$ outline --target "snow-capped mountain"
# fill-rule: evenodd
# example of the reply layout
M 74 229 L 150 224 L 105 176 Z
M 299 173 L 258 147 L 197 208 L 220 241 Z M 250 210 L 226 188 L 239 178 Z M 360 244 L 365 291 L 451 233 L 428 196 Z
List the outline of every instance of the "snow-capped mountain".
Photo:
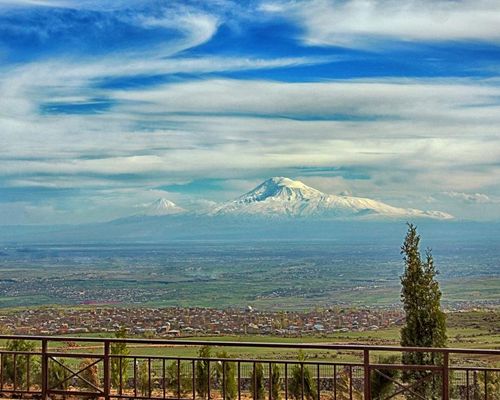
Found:
M 214 216 L 274 216 L 330 218 L 340 218 L 359 217 L 368 218 L 372 217 L 393 218 L 416 218 L 453 219 L 452 215 L 439 211 L 424 211 L 416 209 L 394 207 L 384 203 L 366 198 L 326 194 L 316 189 L 310 187 L 299 181 L 295 181 L 285 177 L 275 177 L 267 180 L 252 190 L 233 201 L 218 206 L 211 210 L 210 214 Z
M 35 227 L 30 226 L 0 230 L 0 239 L 8 243 L 14 241 L 66 243 L 135 241 L 157 243 L 173 239 L 178 240 L 242 240 L 283 239 L 304 240 L 329 238 L 358 240 L 360 233 L 375 240 L 380 237 L 392 237 L 404 231 L 403 221 L 413 221 L 417 219 L 427 219 L 426 226 L 440 237 L 448 232 L 457 232 L 452 224 L 442 222 L 454 218 L 449 214 L 438 211 L 426 211 L 396 207 L 377 201 L 365 198 L 327 194 L 308 186 L 301 182 L 281 177 L 275 177 L 264 182 L 251 191 L 232 201 L 217 205 L 211 204 L 198 204 L 195 208 L 192 203 L 189 211 L 166 199 L 160 199 L 149 205 L 141 207 L 142 213 L 101 223 L 62 226 L 54 225 Z M 466 230 L 478 230 L 476 226 L 467 225 Z M 495 227 L 480 233 L 496 232 Z
M 140 213 L 136 215 L 141 216 L 161 216 L 179 214 L 187 212 L 185 209 L 168 200 L 163 198 L 160 198 L 149 205 Z

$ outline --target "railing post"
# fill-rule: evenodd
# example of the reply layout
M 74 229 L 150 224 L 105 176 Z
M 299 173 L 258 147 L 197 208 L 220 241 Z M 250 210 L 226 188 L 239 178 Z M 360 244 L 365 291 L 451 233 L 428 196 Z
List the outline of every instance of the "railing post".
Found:
M 443 380 L 442 387 L 442 399 L 445 400 L 449 400 L 449 355 L 448 351 L 445 350 L 443 354 L 443 361 L 442 382 Z
M 105 400 L 109 400 L 110 396 L 110 343 L 107 339 L 104 343 L 104 358 L 103 362 L 104 366 L 104 385 L 103 389 L 104 393 L 104 398 Z
M 364 349 L 364 400 L 371 400 L 371 381 L 370 377 L 371 373 L 370 368 L 370 356 L 369 351 L 368 349 Z
M 42 347 L 41 351 L 42 355 L 41 366 L 42 382 L 41 386 L 42 394 L 42 400 L 47 400 L 48 398 L 48 391 L 49 387 L 48 376 L 48 357 L 47 353 L 48 347 L 48 343 L 47 339 L 42 339 Z

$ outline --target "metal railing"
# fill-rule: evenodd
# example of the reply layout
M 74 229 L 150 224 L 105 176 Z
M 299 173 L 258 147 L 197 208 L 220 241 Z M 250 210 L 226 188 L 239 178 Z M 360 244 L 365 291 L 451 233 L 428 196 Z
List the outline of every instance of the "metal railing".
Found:
M 196 400 L 201 399 L 244 400 L 321 400 L 325 399 L 342 400 L 431 399 L 500 400 L 500 350 L 437 348 L 420 348 L 342 344 L 267 343 L 146 339 L 115 339 L 39 336 L 14 336 L 2 335 L 1 340 L 28 341 L 36 346 L 29 350 L 0 350 L 0 395 L 16 397 L 22 396 L 46 399 L 59 397 L 117 399 L 171 399 Z M 398 360 L 405 353 L 419 353 L 428 355 L 432 362 L 422 365 L 381 362 L 377 355 L 395 355 Z M 250 355 L 234 357 L 219 352 L 212 357 L 198 352 L 203 345 L 215 350 L 228 349 L 234 353 Z M 117 355 L 116 345 L 126 343 L 128 351 Z M 260 350 L 259 356 L 251 353 Z

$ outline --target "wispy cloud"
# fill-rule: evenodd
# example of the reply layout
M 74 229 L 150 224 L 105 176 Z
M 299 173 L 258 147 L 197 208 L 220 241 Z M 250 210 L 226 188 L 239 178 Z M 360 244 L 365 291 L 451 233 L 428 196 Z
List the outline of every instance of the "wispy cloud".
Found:
M 492 180 L 491 171 L 500 156 L 495 135 L 500 119 L 497 107 L 475 107 L 470 111 L 470 104 L 481 104 L 498 96 L 500 88 L 483 86 L 472 82 L 456 84 L 429 81 L 341 82 L 302 84 L 259 81 L 247 82 L 217 79 L 166 85 L 146 90 L 108 91 L 108 96 L 117 104 L 103 114 L 82 115 L 62 113 L 51 115 L 28 114 L 31 119 L 18 126 L 10 126 L 11 136 L 4 142 L 10 156 L 2 162 L 3 175 L 47 173 L 37 180 L 54 182 L 51 177 L 58 174 L 103 175 L 109 179 L 126 180 L 148 174 L 151 182 L 165 178 L 165 171 L 180 178 L 185 174 L 200 177 L 209 170 L 215 177 L 227 174 L 226 170 L 235 171 L 303 166 L 340 166 L 365 165 L 382 170 L 391 163 L 403 162 L 408 175 L 456 169 L 455 186 L 467 173 L 463 168 L 491 164 L 490 168 L 469 172 L 483 176 L 473 180 L 463 179 L 460 187 L 483 184 Z M 68 150 L 67 141 L 72 137 L 78 140 Z M 40 130 L 51 133 L 40 138 Z
M 69 2 L 62 0 L 0 0 L 0 7 L 6 7 L 10 8 L 17 7 L 32 7 L 36 6 L 49 7 L 60 7 L 67 6 Z
M 467 203 L 475 203 L 482 204 L 493 203 L 497 202 L 489 196 L 485 194 L 481 193 L 473 193 L 453 192 L 443 192 L 444 195 L 454 199 L 458 199 L 463 201 Z
M 368 47 L 388 39 L 396 41 L 407 40 L 412 41 L 475 40 L 500 42 L 500 33 L 498 26 L 500 19 L 500 3 L 495 0 L 466 0 L 452 1 L 442 0 L 404 1 L 390 0 L 386 1 L 342 0 L 314 0 L 310 1 L 273 1 L 263 2 L 261 9 L 270 13 L 278 14 L 292 19 L 303 27 L 305 32 L 302 38 L 306 43 L 317 45 L 350 46 Z
M 231 114 L 253 116 L 272 116 L 286 118 L 318 120 L 346 120 L 360 118 L 367 120 L 399 120 L 408 118 L 419 119 L 441 119 L 446 115 L 446 119 L 461 122 L 465 120 L 471 121 L 472 116 L 484 118 L 486 123 L 498 121 L 500 88 L 483 85 L 468 81 L 457 82 L 414 80 L 380 80 L 376 82 L 359 80 L 315 83 L 286 83 L 261 81 L 222 80 L 218 79 L 165 85 L 148 90 L 124 91 L 117 91 L 112 95 L 123 101 L 133 102 L 135 110 L 163 113 L 180 113 L 185 112 L 219 114 Z M 417 136 L 426 136 L 425 131 Z M 139 103 L 145 103 L 144 109 Z

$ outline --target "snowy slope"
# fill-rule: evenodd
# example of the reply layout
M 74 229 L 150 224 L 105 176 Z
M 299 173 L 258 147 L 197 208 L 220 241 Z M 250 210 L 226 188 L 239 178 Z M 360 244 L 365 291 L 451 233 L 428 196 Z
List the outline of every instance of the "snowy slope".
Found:
M 299 181 L 295 181 L 284 177 L 275 177 L 265 181 L 254 189 L 233 201 L 225 203 L 211 210 L 210 214 L 214 216 L 252 216 L 287 216 L 291 217 L 344 218 L 355 217 L 416 218 L 453 219 L 452 215 L 438 211 L 424 211 L 420 210 L 394 207 L 384 203 L 366 198 L 334 195 L 329 195 L 310 187 Z
M 160 198 L 146 207 L 141 213 L 137 214 L 137 216 L 161 216 L 179 214 L 187 212 L 185 209 L 166 199 Z

